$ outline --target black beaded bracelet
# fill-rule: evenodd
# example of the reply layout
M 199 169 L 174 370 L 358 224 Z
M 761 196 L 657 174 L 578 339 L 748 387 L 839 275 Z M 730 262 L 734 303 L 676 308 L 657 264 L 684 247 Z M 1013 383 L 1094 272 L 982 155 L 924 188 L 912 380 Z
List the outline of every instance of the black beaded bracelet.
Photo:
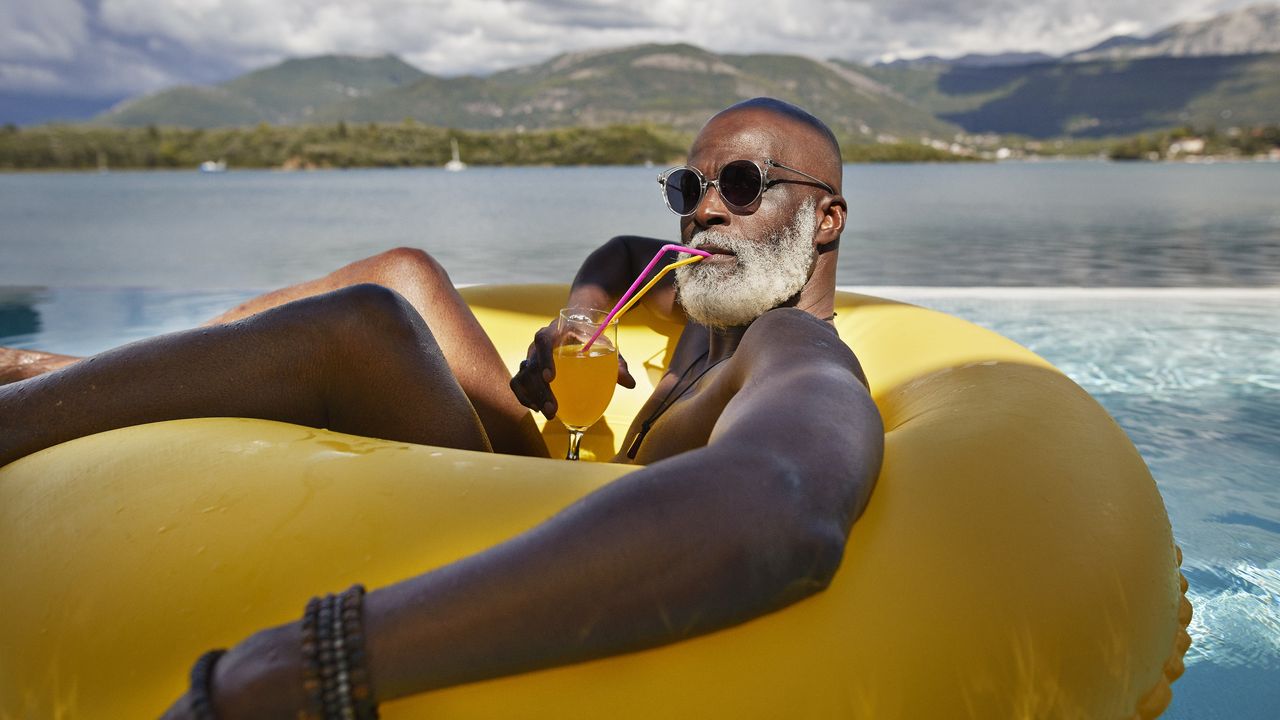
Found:
M 353 707 L 355 720 L 376 720 L 378 714 L 367 672 L 363 627 L 363 599 L 366 592 L 364 586 L 356 584 L 342 593 L 340 600 L 340 611 L 343 646 L 346 657 L 346 667 L 348 679 L 348 696 Z
M 226 653 L 226 649 L 215 649 L 207 652 L 200 656 L 194 664 L 190 672 L 190 683 L 189 696 L 191 713 L 198 720 L 216 720 L 212 699 L 212 676 L 217 661 Z
M 303 687 L 307 705 L 301 716 L 302 720 L 320 720 L 324 717 L 319 650 L 318 628 L 321 599 L 312 597 L 307 604 L 302 623 Z
M 309 600 L 302 624 L 302 648 L 304 671 L 304 689 L 309 703 L 304 718 L 320 718 L 324 720 L 370 720 L 378 717 L 376 704 L 373 699 L 366 666 L 362 625 L 363 586 L 355 585 L 337 596 L 330 594 Z

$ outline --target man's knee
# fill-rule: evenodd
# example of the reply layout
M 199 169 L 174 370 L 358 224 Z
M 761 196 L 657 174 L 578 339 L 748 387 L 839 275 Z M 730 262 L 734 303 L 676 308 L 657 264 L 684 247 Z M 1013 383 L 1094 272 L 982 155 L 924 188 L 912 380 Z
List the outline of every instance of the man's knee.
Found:
M 406 312 L 413 313 L 413 308 L 399 292 L 380 284 L 372 283 L 359 283 L 334 291 L 331 295 L 334 302 L 349 313 L 355 314 L 358 319 L 398 318 Z
M 417 248 L 399 247 L 384 252 L 372 258 L 378 263 L 381 273 L 398 281 L 407 281 L 418 285 L 427 284 L 439 284 L 451 286 L 451 282 L 445 269 L 435 258 L 425 251 Z
M 415 309 L 400 293 L 381 285 L 372 283 L 360 283 L 330 293 L 325 297 L 327 313 L 335 317 L 332 328 L 338 337 L 346 340 L 357 339 L 362 343 L 370 343 L 370 338 L 399 340 L 407 336 L 418 336 L 429 332 Z

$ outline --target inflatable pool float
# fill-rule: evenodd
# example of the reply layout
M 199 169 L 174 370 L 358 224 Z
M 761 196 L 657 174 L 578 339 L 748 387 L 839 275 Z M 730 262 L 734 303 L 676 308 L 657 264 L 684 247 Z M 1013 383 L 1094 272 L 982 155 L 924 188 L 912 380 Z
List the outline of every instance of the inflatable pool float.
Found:
M 829 589 L 786 609 L 724 631 L 653 650 L 448 689 L 383 704 L 384 718 L 961 718 L 1150 718 L 1164 710 L 1187 647 L 1190 610 L 1164 505 L 1140 456 L 1119 427 L 1083 390 L 1031 352 L 993 333 L 939 312 L 843 292 L 837 302 L 839 332 L 860 357 L 886 425 L 884 468 L 868 507 L 852 531 L 841 568 Z M 572 501 L 629 471 L 623 466 L 513 457 L 409 445 L 265 421 L 219 418 L 160 423 L 104 433 L 50 448 L 0 469 L 0 570 L 6 587 L 0 619 L 0 718 L 153 718 L 185 689 L 187 667 L 205 649 L 234 643 L 259 628 L 298 619 L 308 597 L 361 582 L 375 588 L 466 556 L 538 524 Z M 678 329 L 639 309 L 627 317 L 618 340 L 640 383 L 634 392 L 621 391 L 586 447 L 609 455 L 670 356 Z M 513 368 L 530 339 L 566 296 L 565 286 L 472 287 L 463 293 Z M 564 440 L 553 421 L 543 435 L 559 454 Z

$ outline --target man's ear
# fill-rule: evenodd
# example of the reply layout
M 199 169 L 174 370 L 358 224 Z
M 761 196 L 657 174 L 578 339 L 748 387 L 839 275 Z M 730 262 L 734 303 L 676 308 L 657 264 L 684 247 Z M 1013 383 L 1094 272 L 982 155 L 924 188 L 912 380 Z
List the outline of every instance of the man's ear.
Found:
M 822 247 L 830 245 L 833 250 L 844 229 L 847 209 L 847 205 L 842 195 L 827 195 L 819 204 L 817 208 L 820 214 L 820 220 L 815 238 L 815 244 L 821 249 L 829 249 Z

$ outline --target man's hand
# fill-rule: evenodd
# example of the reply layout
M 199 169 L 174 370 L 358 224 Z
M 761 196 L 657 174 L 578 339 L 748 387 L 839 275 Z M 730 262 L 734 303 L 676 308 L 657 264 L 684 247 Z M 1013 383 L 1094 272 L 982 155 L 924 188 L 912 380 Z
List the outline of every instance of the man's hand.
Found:
M 555 377 L 554 350 L 557 338 L 556 331 L 557 322 L 553 321 L 536 332 L 525 359 L 511 381 L 510 387 L 521 404 L 535 411 L 542 412 L 546 418 L 553 419 L 559 407 L 549 385 Z M 626 361 L 619 352 L 617 383 L 627 389 L 635 388 L 636 382 L 629 371 Z

